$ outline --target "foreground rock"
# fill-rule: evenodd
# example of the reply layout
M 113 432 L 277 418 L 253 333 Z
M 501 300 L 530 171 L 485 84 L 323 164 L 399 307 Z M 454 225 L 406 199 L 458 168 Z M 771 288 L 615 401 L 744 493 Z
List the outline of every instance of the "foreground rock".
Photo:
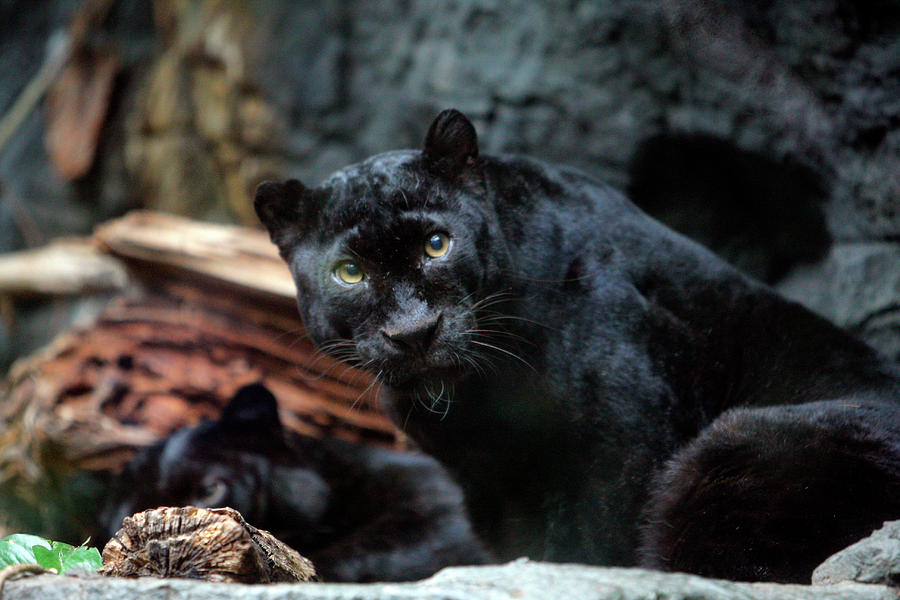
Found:
M 870 536 L 848 547 L 830 557 L 814 571 L 812 578 L 813 584 L 828 585 L 846 581 L 900 586 L 900 521 L 893 521 L 884 524 L 882 528 L 876 531 Z
M 708 579 L 682 574 L 666 574 L 637 569 L 591 567 L 578 565 L 555 565 L 522 559 L 502 566 L 449 568 L 422 582 L 405 584 L 284 584 L 260 585 L 223 584 L 170 579 L 73 578 L 47 575 L 9 582 L 3 590 L 5 600 L 66 600 L 73 598 L 96 600 L 138 598 L 175 600 L 226 599 L 259 600 L 386 600 L 437 599 L 456 600 L 483 599 L 550 600 L 557 598 L 588 600 L 630 600 L 660 598 L 671 600 L 845 600 L 897 600 L 897 591 L 889 587 L 856 583 L 843 583 L 831 586 L 811 586 L 739 583 Z
M 836 243 L 830 249 L 826 257 L 818 264 L 797 268 L 777 285 L 778 291 L 853 333 L 894 360 L 900 360 L 900 302 L 896 299 L 900 287 L 900 244 L 882 241 L 864 243 Z

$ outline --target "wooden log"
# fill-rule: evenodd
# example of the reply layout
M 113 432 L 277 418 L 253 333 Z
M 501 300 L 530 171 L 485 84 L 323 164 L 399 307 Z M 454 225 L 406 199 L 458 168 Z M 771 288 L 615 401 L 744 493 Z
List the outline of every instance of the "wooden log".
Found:
M 8 294 L 16 296 L 65 295 L 80 295 L 101 292 L 113 292 L 125 289 L 128 283 L 127 271 L 121 261 L 100 252 L 90 240 L 73 238 L 57 240 L 43 247 L 7 254 L 0 256 L 0 294 Z
M 231 583 L 305 582 L 317 579 L 311 562 L 264 530 L 260 530 L 247 523 L 237 510 L 229 508 L 207 509 L 192 507 L 160 507 L 126 517 L 121 528 L 103 549 L 101 575 L 122 577 L 140 577 L 144 576 L 188 578 Z
M 103 481 L 120 470 L 137 449 L 154 442 L 180 428 L 216 417 L 236 390 L 247 383 L 261 381 L 278 396 L 283 423 L 302 434 L 405 449 L 407 441 L 377 406 L 378 387 L 369 375 L 319 353 L 306 337 L 296 309 L 291 278 L 273 246 L 261 231 L 198 222 L 142 211 L 99 228 L 96 243 L 127 271 L 128 289 L 109 304 L 96 322 L 61 335 L 45 349 L 15 364 L 0 388 L 0 509 L 26 530 L 78 543 L 94 531 L 96 515 L 82 507 L 102 501 Z
M 295 290 L 289 271 L 266 234 L 260 230 L 201 222 L 163 213 L 144 211 L 135 211 L 124 217 L 110 222 L 98 228 L 94 237 L 109 253 L 135 263 L 151 263 L 158 274 L 167 268 L 202 277 L 216 280 L 246 291 L 265 294 L 293 302 Z

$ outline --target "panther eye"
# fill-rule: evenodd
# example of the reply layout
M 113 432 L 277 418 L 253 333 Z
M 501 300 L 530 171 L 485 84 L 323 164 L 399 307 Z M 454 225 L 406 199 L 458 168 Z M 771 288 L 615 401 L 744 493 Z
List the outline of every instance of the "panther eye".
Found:
M 449 249 L 450 243 L 449 237 L 443 233 L 435 233 L 428 237 L 425 243 L 425 253 L 432 258 L 438 258 L 446 254 Z
M 194 500 L 200 507 L 215 507 L 221 505 L 226 499 L 228 492 L 228 485 L 220 479 L 213 479 L 205 482 L 200 492 L 199 497 Z
M 334 275 L 342 282 L 348 284 L 355 284 L 360 282 L 364 277 L 364 273 L 361 267 L 355 263 L 347 261 L 338 264 L 334 271 Z

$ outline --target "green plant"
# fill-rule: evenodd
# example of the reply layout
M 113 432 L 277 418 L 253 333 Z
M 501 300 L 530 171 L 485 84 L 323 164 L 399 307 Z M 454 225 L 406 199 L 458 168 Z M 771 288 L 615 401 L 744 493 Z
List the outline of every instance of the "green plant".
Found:
M 62 574 L 74 568 L 79 568 L 91 571 L 97 570 L 102 564 L 101 555 L 96 548 L 86 546 L 87 542 L 77 547 L 65 543 L 47 540 L 37 536 L 26 534 L 14 534 L 0 540 L 0 568 L 16 564 L 36 564 L 47 570 L 53 570 L 58 573 Z

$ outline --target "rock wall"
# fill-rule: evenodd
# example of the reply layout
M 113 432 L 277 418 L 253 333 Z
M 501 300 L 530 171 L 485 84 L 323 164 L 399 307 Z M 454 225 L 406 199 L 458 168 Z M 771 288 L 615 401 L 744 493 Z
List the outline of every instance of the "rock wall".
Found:
M 40 110 L 31 114 L 10 144 L 0 150 L 0 250 L 10 250 L 66 232 L 85 232 L 95 222 L 138 204 L 206 218 L 251 222 L 250 193 L 259 179 L 290 174 L 313 184 L 341 165 L 387 149 L 418 145 L 433 114 L 449 105 L 462 109 L 476 122 L 483 152 L 519 152 L 573 165 L 623 188 L 648 211 L 708 245 L 738 265 L 861 335 L 895 357 L 900 357 L 900 128 L 900 6 L 892 0 L 670 0 L 565 1 L 425 0 L 222 1 L 120 0 L 89 39 L 114 48 L 121 68 L 94 168 L 74 182 L 60 177 L 42 150 L 44 123 Z M 0 111 L 7 108 L 43 59 L 43 39 L 67 23 L 80 3 L 17 0 L 0 7 Z

